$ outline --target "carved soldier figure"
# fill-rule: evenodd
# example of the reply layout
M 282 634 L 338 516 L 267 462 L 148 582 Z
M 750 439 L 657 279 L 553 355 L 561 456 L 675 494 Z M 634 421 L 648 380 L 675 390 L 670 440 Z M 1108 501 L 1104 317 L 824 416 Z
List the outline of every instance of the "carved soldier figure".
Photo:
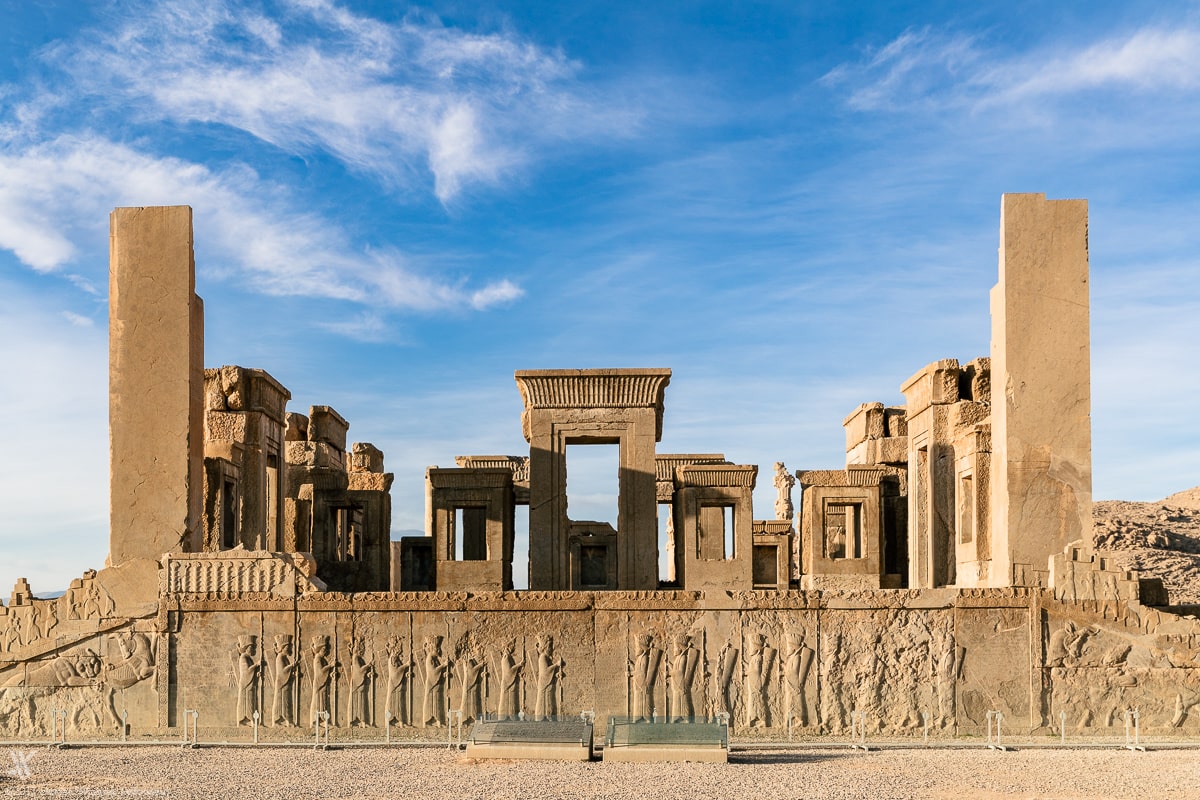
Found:
M 693 683 L 699 660 L 699 652 L 693 645 L 693 637 L 686 633 L 680 633 L 673 638 L 673 652 L 667 667 L 667 676 L 670 693 L 670 716 L 673 722 L 694 717 Z
M 482 655 L 477 649 L 471 648 L 462 654 L 455 665 L 460 687 L 459 708 L 463 722 L 471 721 L 477 718 L 482 707 L 482 692 L 483 674 L 486 668 Z
M 295 725 L 295 717 L 291 687 L 292 680 L 296 669 L 297 661 L 292 652 L 292 637 L 288 635 L 275 635 L 274 640 L 274 667 L 272 679 L 272 725 Z
M 444 727 L 446 708 L 444 679 L 449 666 L 441 654 L 442 636 L 427 636 L 424 640 L 423 648 L 424 654 L 420 663 L 423 686 L 423 696 L 421 726 Z
M 257 709 L 257 681 L 260 665 L 255 657 L 256 637 L 252 635 L 243 635 L 238 637 L 234 653 L 234 676 L 237 690 L 236 725 L 250 724 L 254 713 Z
M 399 725 L 406 725 L 410 724 L 406 699 L 406 689 L 410 670 L 410 666 L 404 656 L 403 649 L 403 639 L 399 637 L 391 637 L 387 643 L 388 671 L 386 697 L 387 708 L 391 715 L 391 720 Z
M 629 666 L 631 679 L 631 716 L 636 720 L 649 720 L 654 713 L 654 688 L 662 651 L 654 646 L 653 637 L 648 633 L 637 634 L 634 657 Z
M 806 679 L 814 656 L 814 651 L 806 645 L 803 633 L 791 632 L 785 636 L 785 652 L 782 659 L 784 695 L 784 705 L 787 713 L 803 727 L 808 724 L 805 690 Z
M 375 672 L 373 663 L 366 659 L 366 639 L 357 637 L 352 639 L 350 650 L 350 725 L 371 726 L 372 720 L 370 698 L 370 682 Z
M 534 713 L 537 719 L 546 719 L 557 715 L 557 683 L 562 673 L 564 662 L 553 655 L 553 642 L 551 637 L 541 633 L 536 640 L 537 663 L 535 709 Z
M 771 672 L 775 650 L 767 645 L 766 636 L 761 633 L 754 633 L 750 635 L 744 659 L 746 695 L 746 723 L 748 727 L 762 727 L 768 725 L 767 696 L 768 678 Z
M 503 642 L 497 660 L 493 665 L 493 671 L 497 674 L 500 686 L 499 695 L 498 718 L 503 719 L 514 719 L 520 711 L 520 680 L 525 660 L 517 661 L 515 657 L 515 642 L 511 639 Z
M 737 661 L 738 649 L 729 642 L 725 642 L 718 656 L 717 670 L 714 677 L 716 683 L 713 700 L 716 713 L 731 714 L 731 706 L 729 690 Z
M 337 670 L 336 663 L 329 657 L 330 645 L 328 636 L 318 635 L 312 638 L 310 649 L 312 653 L 310 678 L 312 690 L 309 719 L 316 724 L 320 713 L 330 711 L 330 694 L 333 678 Z

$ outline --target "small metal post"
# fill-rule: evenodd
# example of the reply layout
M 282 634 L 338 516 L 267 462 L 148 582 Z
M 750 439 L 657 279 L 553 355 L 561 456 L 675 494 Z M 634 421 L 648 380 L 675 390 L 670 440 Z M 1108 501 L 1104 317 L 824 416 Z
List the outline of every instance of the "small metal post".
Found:
M 128 713 L 127 709 L 122 709 L 121 742 L 127 742 L 128 722 Z
M 921 714 L 923 722 L 923 742 L 927 747 L 929 738 L 929 713 L 922 710 Z
M 1065 711 L 1060 711 L 1059 715 L 1060 727 L 1060 744 L 1065 745 L 1065 723 L 1066 715 Z
M 253 733 L 253 740 L 254 744 L 259 744 L 259 726 L 260 714 L 258 710 L 256 710 L 252 713 Z
M 1140 710 L 1137 707 L 1124 710 L 1125 744 L 1123 749 L 1140 752 L 1145 752 L 1146 748 L 1140 744 Z M 1132 743 L 1130 739 L 1130 724 L 1132 720 L 1134 732 Z
M 594 710 L 585 710 L 580 713 L 580 719 L 584 722 L 590 724 L 594 724 L 596 715 Z
M 865 712 L 858 710 L 851 711 L 851 749 L 860 749 L 865 752 L 870 750 L 865 741 L 866 730 L 865 723 Z
M 457 724 L 458 741 L 457 744 L 461 746 L 462 739 L 463 711 L 448 708 L 447 713 L 447 721 L 448 749 L 457 749 L 455 744 L 454 737 L 455 725 Z
M 790 711 L 787 716 L 787 733 L 788 741 L 791 741 L 793 737 L 793 724 L 794 714 Z
M 183 748 L 195 748 L 198 743 L 198 710 L 189 709 L 185 709 L 183 713 Z M 190 730 L 189 727 L 189 719 L 190 721 Z
M 51 733 L 51 747 L 61 747 L 66 745 L 67 710 L 54 707 L 51 711 L 51 720 L 52 724 Z M 61 721 L 61 735 L 60 732 L 60 719 Z
M 987 712 L 987 720 L 988 748 L 994 750 L 1003 751 L 1007 751 L 1001 740 L 1001 724 L 1003 717 L 1002 711 L 996 710 L 991 710 Z M 994 724 L 994 739 L 993 736 L 993 722 Z
M 391 727 L 392 715 L 389 709 L 384 714 L 385 722 L 385 744 L 390 745 L 391 743 Z

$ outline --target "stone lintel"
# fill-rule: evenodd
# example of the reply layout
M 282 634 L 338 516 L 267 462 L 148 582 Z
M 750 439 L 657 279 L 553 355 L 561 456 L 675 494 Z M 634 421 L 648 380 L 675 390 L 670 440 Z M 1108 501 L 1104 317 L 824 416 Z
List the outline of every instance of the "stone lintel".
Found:
M 514 376 L 524 404 L 523 429 L 528 440 L 528 417 L 531 411 L 549 409 L 654 408 L 656 415 L 656 440 L 661 440 L 664 394 L 671 377 L 671 369 L 630 368 L 626 369 L 521 370 L 514 372 Z
M 677 488 L 755 488 L 758 466 L 754 465 L 710 464 L 685 465 L 676 469 L 675 478 Z
M 657 454 L 655 458 L 656 480 L 660 482 L 674 482 L 675 468 L 699 464 L 729 464 L 723 454 Z
M 426 471 L 426 477 L 432 487 L 438 489 L 469 489 L 504 488 L 512 485 L 512 471 L 504 468 L 451 468 L 429 467 Z

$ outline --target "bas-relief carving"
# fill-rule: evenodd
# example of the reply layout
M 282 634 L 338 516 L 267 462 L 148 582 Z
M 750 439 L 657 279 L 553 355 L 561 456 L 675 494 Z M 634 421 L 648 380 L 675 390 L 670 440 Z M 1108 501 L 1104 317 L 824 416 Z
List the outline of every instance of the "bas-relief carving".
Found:
M 258 710 L 258 682 L 261 665 L 256 656 L 257 637 L 252 635 L 243 635 L 238 637 L 232 656 L 233 662 L 231 673 L 236 688 L 236 725 L 251 725 L 254 715 Z
M 497 715 L 501 720 L 515 719 L 521 711 L 522 704 L 520 695 L 522 674 L 525 664 L 524 659 L 516 660 L 516 642 L 512 639 L 505 639 L 496 650 L 492 665 L 492 672 L 496 677 L 498 685 L 498 700 Z
M 775 662 L 776 650 L 769 644 L 765 635 L 759 632 L 753 632 L 748 635 L 744 643 L 743 660 L 745 695 L 745 724 L 748 728 L 769 726 L 771 722 L 767 695 Z
M 409 679 L 411 674 L 411 664 L 405 652 L 405 641 L 402 637 L 394 636 L 389 638 L 386 648 L 388 670 L 385 696 L 386 709 L 390 714 L 390 723 L 401 726 L 411 725 L 411 718 L 409 713 L 408 696 Z
M 274 656 L 270 664 L 270 677 L 272 689 L 271 724 L 275 726 L 296 726 L 295 707 L 295 694 L 294 679 L 299 663 L 293 648 L 293 637 L 289 635 L 275 635 L 273 644 Z
M 13 736 L 38 736 L 47 734 L 48 709 L 53 708 L 67 711 L 67 724 L 70 730 L 100 732 L 106 727 L 119 728 L 122 722 L 117 697 L 156 673 L 155 645 L 151 635 L 139 632 L 124 632 L 92 639 L 45 659 L 21 665 L 4 676 L 0 686 L 0 729 Z
M 653 634 L 643 632 L 636 635 L 633 656 L 628 665 L 629 673 L 629 715 L 636 720 L 649 720 L 656 714 L 655 701 L 655 689 L 659 666 L 663 653 L 656 645 Z
M 374 662 L 368 657 L 367 640 L 363 637 L 355 637 L 351 639 L 348 677 L 349 683 L 350 717 L 349 722 L 350 726 L 368 727 L 373 725 L 373 708 L 372 695 L 375 673 Z
M 809 722 L 806 692 L 806 683 L 815 653 L 813 649 L 807 646 L 804 634 L 792 631 L 786 634 L 784 650 L 780 657 L 783 676 L 784 713 L 787 720 L 791 720 L 800 726 L 807 726 Z
M 820 731 L 839 734 L 850 730 L 852 712 L 862 711 L 868 731 L 893 734 L 910 733 L 922 728 L 926 713 L 935 728 L 950 728 L 955 724 L 955 685 L 960 655 L 954 639 L 952 614 L 900 609 L 829 613 L 823 616 L 818 660 L 821 691 Z
M 464 725 L 480 717 L 485 709 L 485 685 L 487 674 L 487 665 L 481 648 L 465 641 L 454 664 L 454 674 L 458 684 L 457 710 L 461 713 Z
M 536 719 L 547 719 L 557 716 L 560 703 L 559 692 L 561 688 L 561 680 L 564 676 L 564 661 L 553 653 L 553 639 L 549 635 L 541 634 L 536 639 L 535 649 L 537 654 L 534 714 Z
M 683 720 L 695 716 L 694 688 L 697 669 L 700 663 L 700 654 L 693 641 L 693 636 L 687 633 L 679 633 L 673 638 L 671 651 L 667 664 L 668 707 L 666 716 L 673 721 Z
M 1188 641 L 1171 642 L 1170 637 L 1148 637 L 1138 628 L 1116 630 L 1099 624 L 1085 625 L 1079 620 L 1050 617 L 1046 622 L 1044 667 L 1047 679 L 1042 708 L 1043 724 L 1059 732 L 1090 733 L 1123 726 L 1125 710 L 1138 709 L 1142 729 L 1166 731 L 1185 727 L 1193 731 L 1200 728 L 1200 718 L 1193 712 L 1200 704 L 1200 674 L 1190 636 L 1179 637 Z
M 449 664 L 442 654 L 442 636 L 425 636 L 421 654 L 417 664 L 422 683 L 422 708 L 419 723 L 421 727 L 444 727 L 446 723 L 446 681 Z
M 331 653 L 330 638 L 325 635 L 316 635 L 311 638 L 310 647 L 309 669 L 308 673 L 311 693 L 311 697 L 308 718 L 309 725 L 315 723 L 323 712 L 329 712 L 331 726 L 337 722 L 331 706 L 332 691 L 338 667 L 335 657 Z

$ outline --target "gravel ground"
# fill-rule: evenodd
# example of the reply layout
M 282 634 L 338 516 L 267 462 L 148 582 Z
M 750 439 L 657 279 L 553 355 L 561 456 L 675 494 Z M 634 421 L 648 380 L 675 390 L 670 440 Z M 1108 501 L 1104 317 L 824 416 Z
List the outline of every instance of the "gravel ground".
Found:
M 734 751 L 728 764 L 621 764 L 518 761 L 469 761 L 451 750 L 360 748 L 342 750 L 207 748 L 191 750 L 158 746 L 130 748 L 32 749 L 0 748 L 0 798 L 168 798 L 172 800 L 374 798 L 539 798 L 703 798 L 773 800 L 783 798 L 976 798 L 992 800 L 1011 798 L 1200 798 L 1200 750 L 1156 750 L 1139 754 L 1113 749 L 1056 750 L 1026 749 L 1003 753 L 981 749 L 904 749 L 859 752 L 803 749 Z

